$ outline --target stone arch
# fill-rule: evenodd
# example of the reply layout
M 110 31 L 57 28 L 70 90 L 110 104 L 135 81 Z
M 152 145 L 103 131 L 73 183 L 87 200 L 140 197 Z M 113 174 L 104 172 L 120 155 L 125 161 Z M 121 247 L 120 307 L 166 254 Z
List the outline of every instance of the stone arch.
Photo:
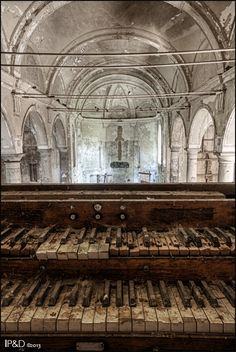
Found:
M 54 121 L 53 125 L 52 132 L 55 138 L 56 144 L 58 148 L 65 148 L 67 144 L 66 141 L 66 134 L 64 126 L 62 121 L 60 117 L 61 116 L 57 116 Z
M 23 135 L 25 125 L 29 125 L 28 127 L 30 128 L 36 139 L 38 147 L 44 147 L 48 146 L 48 140 L 45 125 L 40 113 L 35 110 L 35 106 L 30 106 L 25 115 L 25 117 L 23 121 L 21 134 Z
M 223 138 L 222 147 L 222 153 L 234 153 L 235 151 L 235 109 L 234 107 L 229 117 L 225 130 Z
M 52 170 L 52 174 L 53 182 L 67 182 L 68 180 L 68 157 L 67 144 L 65 127 L 64 126 L 61 118 L 60 115 L 57 115 L 54 121 L 52 129 L 52 166 L 53 164 Z
M 202 144 L 202 140 L 205 133 L 210 125 L 213 125 L 215 131 L 215 125 L 214 120 L 208 109 L 205 106 L 204 108 L 200 108 L 194 116 L 191 124 L 190 129 L 188 142 L 188 146 L 191 150 L 193 148 L 200 149 Z

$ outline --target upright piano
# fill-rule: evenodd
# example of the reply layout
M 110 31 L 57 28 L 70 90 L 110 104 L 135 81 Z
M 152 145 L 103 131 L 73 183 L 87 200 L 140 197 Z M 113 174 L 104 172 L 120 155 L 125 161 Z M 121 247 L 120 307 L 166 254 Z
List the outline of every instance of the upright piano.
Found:
M 1 204 L 1 327 L 2 334 L 1 350 L 8 350 L 35 351 L 135 351 L 159 352 L 170 351 L 225 351 L 234 351 L 235 339 L 235 238 L 234 209 L 235 205 L 234 184 L 211 184 L 134 184 L 118 185 L 112 184 L 66 185 L 3 185 Z

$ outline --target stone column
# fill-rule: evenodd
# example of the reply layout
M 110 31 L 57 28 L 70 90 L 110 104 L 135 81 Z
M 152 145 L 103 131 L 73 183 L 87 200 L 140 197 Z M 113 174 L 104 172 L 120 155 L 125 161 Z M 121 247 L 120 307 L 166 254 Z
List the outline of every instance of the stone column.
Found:
M 171 149 L 171 155 L 170 160 L 171 158 L 170 169 L 170 182 L 173 183 L 178 182 L 179 180 L 179 157 L 180 147 L 176 146 L 172 146 Z
M 197 160 L 199 149 L 197 148 L 189 148 L 187 152 L 187 182 L 197 182 Z
M 5 173 L 6 183 L 20 183 L 22 182 L 21 167 L 21 160 L 24 155 L 25 154 L 19 153 L 21 154 L 1 155 L 5 165 Z
M 38 151 L 40 152 L 40 156 L 39 175 L 39 182 L 44 183 L 52 183 L 52 162 L 51 164 L 52 149 L 44 148 L 46 149 L 38 147 Z
M 219 165 L 218 178 L 218 182 L 234 182 L 235 180 L 235 154 L 233 153 L 221 153 L 219 156 Z
M 59 148 L 60 156 L 60 182 L 65 183 L 66 183 L 70 182 L 70 178 L 68 166 L 68 149 L 67 147 Z

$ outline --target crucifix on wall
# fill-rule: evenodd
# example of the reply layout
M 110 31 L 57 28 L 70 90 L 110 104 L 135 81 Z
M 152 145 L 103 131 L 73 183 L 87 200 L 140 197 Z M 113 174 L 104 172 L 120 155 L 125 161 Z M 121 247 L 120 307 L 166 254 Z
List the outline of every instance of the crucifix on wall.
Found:
M 117 129 L 117 136 L 115 140 L 117 143 L 118 141 L 118 161 L 121 161 L 122 159 L 122 141 L 124 141 L 124 138 L 122 136 L 123 128 L 122 126 L 118 126 Z

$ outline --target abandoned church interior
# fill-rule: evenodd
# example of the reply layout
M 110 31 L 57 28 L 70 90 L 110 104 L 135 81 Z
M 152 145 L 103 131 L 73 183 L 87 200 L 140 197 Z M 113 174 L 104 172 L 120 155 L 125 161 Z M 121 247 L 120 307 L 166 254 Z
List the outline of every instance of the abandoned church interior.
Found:
M 235 348 L 235 72 L 235 1 L 118 1 L 1 1 L 1 248 L 1 351 L 74 352 L 78 351 L 135 352 L 233 352 Z
M 2 183 L 117 183 L 216 182 L 230 182 L 234 181 L 235 139 L 234 60 L 234 2 L 226 1 L 187 2 L 149 1 L 52 1 L 48 4 L 25 1 L 2 1 L 1 52 L 2 65 L 1 148 Z

